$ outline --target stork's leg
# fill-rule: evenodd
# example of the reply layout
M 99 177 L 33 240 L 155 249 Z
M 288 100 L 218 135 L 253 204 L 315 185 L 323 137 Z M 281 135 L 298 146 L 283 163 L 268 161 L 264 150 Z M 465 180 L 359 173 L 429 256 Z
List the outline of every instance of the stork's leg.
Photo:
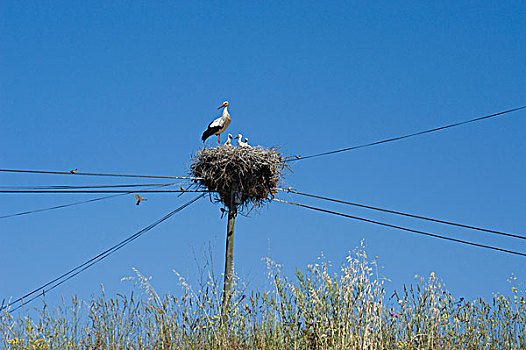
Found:
M 218 145 L 220 145 L 220 134 L 218 134 Z

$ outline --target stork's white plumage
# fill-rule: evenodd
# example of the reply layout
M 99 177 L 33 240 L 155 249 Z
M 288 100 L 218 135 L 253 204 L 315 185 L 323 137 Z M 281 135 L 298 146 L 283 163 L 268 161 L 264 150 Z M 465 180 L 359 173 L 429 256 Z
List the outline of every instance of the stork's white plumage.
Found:
M 242 135 L 240 134 L 239 133 L 236 137 L 236 138 L 238 141 L 238 147 L 251 147 L 248 144 L 248 143 L 242 141 Z M 244 139 L 247 141 L 248 141 L 248 139 Z
M 209 124 L 208 128 L 204 132 L 202 136 L 202 140 L 203 142 L 212 135 L 218 135 L 218 144 L 220 144 L 220 134 L 225 131 L 228 126 L 230 125 L 231 119 L 227 109 L 228 109 L 229 103 L 230 102 L 226 101 L 217 109 L 223 108 L 224 107 L 223 111 L 222 116 L 216 119 Z
M 231 146 L 232 134 L 228 134 L 227 139 L 227 140 L 224 144 L 224 146 Z

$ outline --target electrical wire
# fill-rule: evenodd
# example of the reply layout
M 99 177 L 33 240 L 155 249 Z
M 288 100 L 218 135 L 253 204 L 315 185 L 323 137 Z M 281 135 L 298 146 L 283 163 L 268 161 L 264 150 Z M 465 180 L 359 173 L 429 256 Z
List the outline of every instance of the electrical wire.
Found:
M 110 255 L 141 236 L 155 227 L 198 200 L 205 196 L 205 194 L 201 194 L 172 211 L 160 219 L 149 225 L 122 241 L 101 253 L 96 256 L 47 283 L 37 288 L 12 302 L 0 307 L 0 311 L 7 309 L 19 303 L 21 304 L 12 309 L 8 312 L 13 312 L 26 305 L 40 296 L 54 289 L 87 269 L 96 263 L 104 259 Z M 26 301 L 23 300 L 29 297 L 32 297 Z M 47 289 L 44 289 L 49 286 L 52 286 Z
M 45 174 L 71 175 L 82 176 L 91 176 L 114 177 L 122 177 L 145 178 L 173 179 L 179 179 L 198 180 L 201 178 L 193 177 L 169 176 L 146 175 L 124 174 L 93 173 L 79 172 L 73 170 L 68 172 L 60 171 L 29 170 L 9 169 L 0 169 L 0 172 L 22 173 Z
M 13 193 L 36 194 L 34 193 L 43 194 L 56 194 L 60 193 L 64 194 L 79 193 L 135 193 L 139 192 L 144 193 L 169 193 L 192 192 L 211 192 L 206 190 L 191 190 L 182 189 L 178 190 L 136 190 L 132 191 L 118 190 L 0 190 L 0 193 Z
M 129 191 L 125 192 L 97 198 L 65 204 L 44 208 L 37 209 L 28 211 L 22 212 L 1 216 L 0 215 L 0 219 L 10 218 L 13 217 L 25 215 L 42 212 L 57 209 L 78 205 L 99 201 L 103 200 L 131 194 L 137 191 Z M 149 187 L 161 187 L 173 185 L 179 183 L 174 183 L 172 184 L 157 184 Z
M 274 198 L 273 200 L 279 202 L 301 207 L 313 210 L 348 218 L 378 225 L 392 228 L 409 232 L 427 236 L 450 241 L 454 242 L 497 251 L 516 255 L 526 257 L 526 253 L 511 250 L 473 242 L 463 240 L 445 236 L 440 235 L 428 232 L 417 230 L 395 225 L 351 215 L 346 214 L 330 210 L 315 207 L 303 204 L 291 202 L 279 199 Z
M 37 209 L 28 211 L 11 214 L 8 215 L 0 216 L 0 219 L 4 219 L 12 217 L 20 216 L 30 214 L 42 212 L 57 209 L 64 208 L 77 205 L 104 200 L 120 196 L 124 196 L 129 194 L 133 192 L 129 192 L 125 193 L 121 193 L 102 197 L 101 197 L 88 200 L 75 202 L 51 207 Z
M 168 183 L 132 184 L 126 184 L 104 185 L 79 185 L 81 186 L 73 185 L 56 185 L 22 186 L 1 186 L 0 189 L 13 189 L 38 190 L 42 190 L 49 189 L 47 190 L 70 189 L 81 189 L 104 188 L 136 188 L 141 187 L 164 186 L 171 186 L 188 184 L 185 182 L 176 182 L 174 183 Z
M 400 140 L 416 136 L 434 132 L 458 126 L 483 120 L 495 117 L 516 111 L 526 108 L 526 106 L 522 106 L 520 107 L 511 109 L 500 112 L 494 114 L 483 116 L 460 122 L 455 123 L 435 128 L 400 136 L 360 145 L 354 146 L 349 147 L 336 150 L 325 152 L 304 156 L 299 155 L 287 157 L 285 160 L 289 162 L 308 159 L 323 156 L 334 154 L 367 147 Z
M 304 193 L 300 192 L 290 189 L 286 189 L 278 188 L 279 190 L 300 195 L 334 202 L 379 211 L 413 218 L 430 221 L 443 224 L 464 228 L 480 231 L 487 233 L 496 234 L 526 240 L 526 236 L 523 236 L 515 234 L 489 229 L 447 221 L 403 212 L 382 208 L 372 206 L 358 203 L 340 200 L 317 195 Z

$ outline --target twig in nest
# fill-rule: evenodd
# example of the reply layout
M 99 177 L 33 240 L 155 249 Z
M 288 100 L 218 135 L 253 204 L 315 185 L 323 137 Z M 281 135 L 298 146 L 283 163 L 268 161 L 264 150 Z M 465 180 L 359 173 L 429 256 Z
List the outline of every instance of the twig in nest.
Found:
M 279 151 L 275 148 L 251 147 L 219 146 L 215 148 L 205 148 L 199 151 L 192 157 L 191 171 L 194 176 L 199 178 L 198 185 L 218 194 L 212 198 L 230 208 L 232 204 L 232 195 L 235 191 L 240 193 L 240 202 L 241 209 L 252 209 L 260 207 L 266 202 L 271 200 L 277 191 L 277 185 L 282 180 L 284 169 L 290 169 Z

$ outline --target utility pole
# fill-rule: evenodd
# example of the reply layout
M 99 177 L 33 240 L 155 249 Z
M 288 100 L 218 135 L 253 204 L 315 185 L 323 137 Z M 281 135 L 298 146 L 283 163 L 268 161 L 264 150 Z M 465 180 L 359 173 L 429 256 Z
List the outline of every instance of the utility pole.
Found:
M 239 202 L 238 195 L 240 193 L 232 191 L 228 214 L 228 219 L 226 241 L 225 267 L 224 278 L 224 284 L 222 300 L 222 321 L 226 320 L 227 316 L 227 311 L 228 309 L 232 291 L 233 279 L 233 269 L 234 247 L 234 237 L 235 221 L 237 214 L 237 206 Z

